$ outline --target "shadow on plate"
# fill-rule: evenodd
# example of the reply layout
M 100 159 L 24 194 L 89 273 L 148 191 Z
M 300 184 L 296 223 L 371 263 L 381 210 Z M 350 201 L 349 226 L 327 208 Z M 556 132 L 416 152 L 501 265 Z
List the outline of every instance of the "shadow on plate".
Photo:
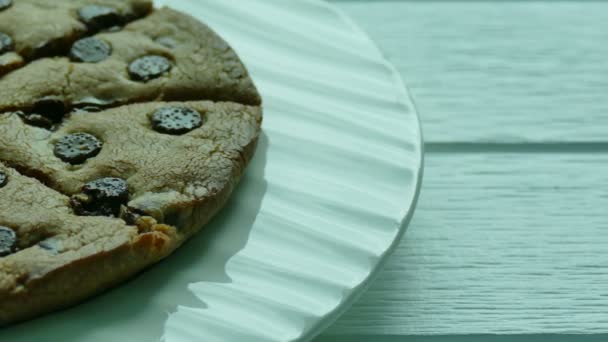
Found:
M 267 187 L 265 176 L 266 156 L 269 142 L 267 136 L 262 134 L 255 157 L 252 161 L 243 179 L 226 206 L 204 230 L 179 249 L 170 257 L 146 271 L 127 283 L 73 308 L 49 315 L 36 320 L 0 330 L 0 341 L 23 342 L 57 341 L 68 342 L 101 341 L 159 341 L 163 333 L 164 325 L 169 313 L 175 311 L 178 305 L 193 307 L 203 307 L 203 303 L 187 289 L 189 283 L 204 282 L 229 283 L 231 281 L 225 271 L 226 264 L 237 253 L 245 247 L 263 200 Z

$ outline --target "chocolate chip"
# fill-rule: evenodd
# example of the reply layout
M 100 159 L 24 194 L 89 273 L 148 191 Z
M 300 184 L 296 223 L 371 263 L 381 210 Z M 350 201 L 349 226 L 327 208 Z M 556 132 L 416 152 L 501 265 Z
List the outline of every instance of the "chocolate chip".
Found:
M 16 248 L 17 236 L 13 230 L 6 227 L 0 226 L 0 256 L 6 256 L 14 252 Z
M 199 112 L 193 109 L 184 107 L 164 107 L 154 112 L 151 119 L 152 127 L 157 131 L 163 133 L 175 135 L 179 135 L 187 133 L 203 125 L 203 120 Z
M 0 0 L 0 11 L 4 10 L 12 6 L 12 0 Z
M 96 200 L 118 200 L 121 202 L 128 200 L 128 185 L 126 181 L 120 178 L 106 177 L 87 183 L 83 188 L 84 193 L 91 196 Z
M 171 63 L 165 57 L 152 55 L 139 58 L 132 62 L 129 66 L 128 70 L 130 75 L 132 79 L 139 81 L 143 81 L 145 82 L 157 78 L 170 71 L 172 67 Z
M 96 63 L 104 60 L 110 56 L 112 52 L 111 46 L 104 41 L 94 37 L 88 37 L 77 41 L 73 44 L 69 55 L 71 60 L 77 62 Z
M 115 26 L 122 26 L 125 20 L 118 12 L 117 10 L 111 7 L 98 5 L 89 5 L 80 9 L 78 13 L 80 20 L 88 26 L 92 30 L 96 31 Z
M 64 117 L 66 112 L 66 108 L 64 102 L 56 98 L 46 98 L 40 100 L 36 102 L 31 112 L 42 116 L 49 119 L 54 123 L 60 123 Z
M 128 184 L 124 179 L 108 177 L 99 179 L 88 183 L 82 188 L 82 194 L 72 196 L 70 201 L 76 214 L 84 216 L 113 216 L 118 217 L 121 213 L 121 208 L 128 202 L 129 198 Z
M 0 32 L 0 54 L 3 54 L 13 50 L 14 46 L 13 39 L 8 35 L 2 32 Z
M 38 59 L 48 57 L 54 56 L 65 55 L 67 51 L 66 50 L 66 44 L 64 38 L 55 38 L 41 43 L 34 47 L 34 49 L 30 52 L 25 52 L 25 57 L 30 60 Z
M 8 176 L 4 171 L 0 171 L 0 188 L 3 188 L 8 182 Z
M 28 124 L 38 127 L 50 129 L 56 124 L 60 124 L 65 115 L 66 109 L 63 101 L 55 98 L 45 98 L 37 102 L 29 113 L 17 112 L 18 115 Z
M 85 163 L 84 162 L 88 159 L 96 156 L 101 150 L 103 144 L 93 135 L 86 133 L 75 133 L 63 137 L 55 146 L 54 153 L 57 157 L 64 161 L 73 165 Z

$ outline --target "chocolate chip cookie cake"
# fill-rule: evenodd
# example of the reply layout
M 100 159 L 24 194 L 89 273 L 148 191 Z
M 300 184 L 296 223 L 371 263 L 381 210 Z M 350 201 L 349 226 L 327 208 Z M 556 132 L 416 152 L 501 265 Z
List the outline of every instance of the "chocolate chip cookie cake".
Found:
M 120 283 L 169 255 L 210 220 L 226 202 L 254 153 L 262 119 L 261 99 L 247 71 L 233 50 L 209 28 L 188 15 L 167 8 L 155 9 L 151 0 L 0 0 L 0 325 L 10 324 L 73 305 Z

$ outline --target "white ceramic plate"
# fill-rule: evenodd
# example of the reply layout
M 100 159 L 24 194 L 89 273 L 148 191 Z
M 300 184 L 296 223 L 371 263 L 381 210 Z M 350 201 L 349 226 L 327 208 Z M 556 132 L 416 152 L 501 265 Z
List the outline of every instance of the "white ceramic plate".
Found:
M 265 100 L 264 133 L 256 157 L 228 206 L 206 230 L 168 259 L 127 284 L 72 309 L 0 331 L 0 341 L 23 342 L 53 341 L 72 342 L 122 341 L 211 342 L 309 341 L 343 312 L 371 280 L 404 231 L 415 206 L 422 170 L 422 149 L 420 128 L 415 110 L 397 73 L 383 58 L 372 42 L 344 15 L 328 4 L 314 0 L 165 0 L 158 2 L 187 12 L 208 23 L 232 44 L 248 66 Z

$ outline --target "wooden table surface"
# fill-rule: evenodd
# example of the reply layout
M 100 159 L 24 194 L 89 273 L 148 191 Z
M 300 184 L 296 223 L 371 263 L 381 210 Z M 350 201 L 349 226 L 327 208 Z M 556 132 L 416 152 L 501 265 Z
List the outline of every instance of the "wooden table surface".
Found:
M 370 34 L 409 85 L 423 122 L 427 151 L 426 172 L 419 206 L 406 237 L 376 282 L 359 302 L 316 342 L 345 341 L 507 341 L 503 335 L 518 334 L 519 340 L 567 341 L 563 334 L 594 334 L 576 340 L 608 340 L 608 321 L 608 63 L 608 2 L 580 1 L 410 1 L 334 0 L 335 4 L 345 10 Z M 481 335 L 476 338 L 460 337 L 468 334 Z

